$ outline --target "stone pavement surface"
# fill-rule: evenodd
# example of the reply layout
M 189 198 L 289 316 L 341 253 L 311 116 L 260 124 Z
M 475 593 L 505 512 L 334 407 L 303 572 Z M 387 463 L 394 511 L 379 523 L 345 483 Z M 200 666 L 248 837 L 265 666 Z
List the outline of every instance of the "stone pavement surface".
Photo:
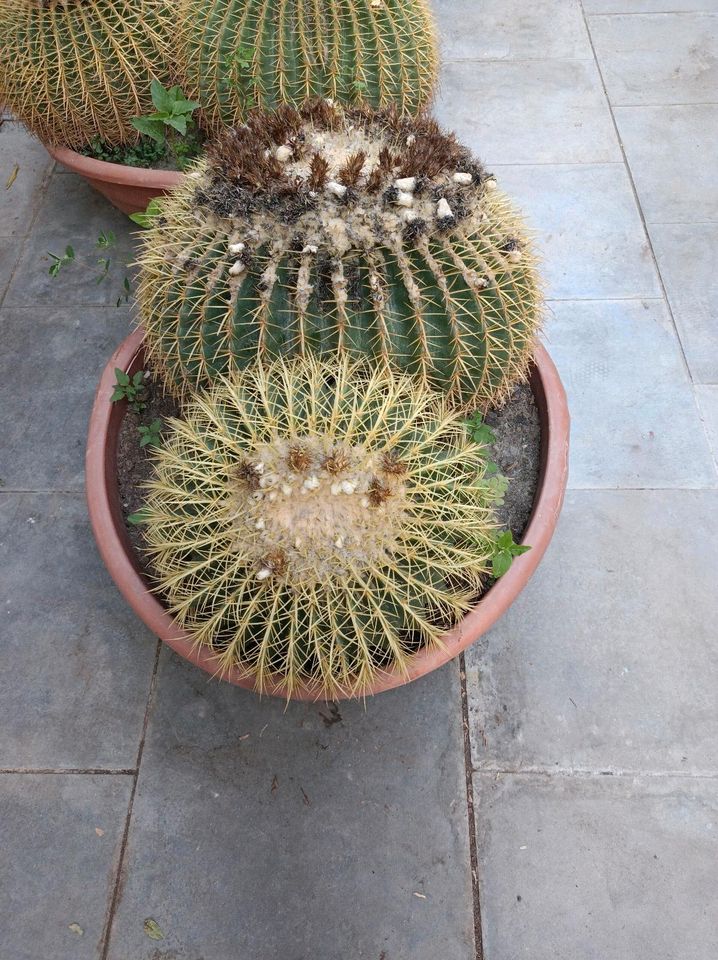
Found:
M 0 647 L 0 960 L 489 960 L 713 960 L 718 954 L 718 357 L 717 276 L 718 1 L 704 0 L 435 0 L 445 64 L 435 112 L 482 156 L 530 217 L 542 248 L 550 300 L 545 339 L 564 376 L 574 417 L 570 488 L 557 534 L 535 578 L 503 620 L 465 658 L 414 684 L 362 704 L 288 706 L 210 681 L 159 646 L 121 600 L 97 556 L 82 500 L 84 435 L 98 372 L 132 321 L 123 286 L 134 251 L 128 222 L 79 180 L 63 171 L 9 119 L 0 128 L 0 529 L 3 626 Z M 47 250 L 59 255 L 70 242 L 77 258 L 51 279 Z M 100 232 L 112 230 L 118 241 L 107 254 L 95 246 Z M 112 259 L 106 278 L 96 283 L 105 254 Z

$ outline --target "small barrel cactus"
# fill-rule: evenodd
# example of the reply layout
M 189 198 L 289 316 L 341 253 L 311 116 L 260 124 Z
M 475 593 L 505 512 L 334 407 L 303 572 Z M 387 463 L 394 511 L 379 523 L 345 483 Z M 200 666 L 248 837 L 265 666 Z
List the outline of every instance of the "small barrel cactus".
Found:
M 394 111 L 346 110 L 316 99 L 298 110 L 285 106 L 272 113 L 253 113 L 244 126 L 226 131 L 163 207 L 163 212 L 146 235 L 141 261 L 140 307 L 149 358 L 177 394 L 259 359 L 313 352 L 371 358 L 375 363 L 392 365 L 445 392 L 453 404 L 485 406 L 502 399 L 528 369 L 542 308 L 534 261 L 524 227 L 513 207 L 470 152 L 428 118 L 406 119 Z
M 203 105 L 204 125 L 215 133 L 244 119 L 250 107 L 272 108 L 282 103 L 300 104 L 313 96 L 331 97 L 340 102 L 364 101 L 376 106 L 397 105 L 402 112 L 415 112 L 431 99 L 437 76 L 437 54 L 434 24 L 425 0 L 278 0 L 184 0 L 180 8 L 180 65 L 185 89 Z
M 30 131 L 48 144 L 81 147 L 97 137 L 112 145 L 137 140 L 138 134 L 131 124 L 131 118 L 153 110 L 149 87 L 153 78 L 169 84 L 169 14 L 164 0 L 4 0 L 0 4 L 0 99 Z
M 404 375 L 311 358 L 249 367 L 191 400 L 154 450 L 154 474 L 142 514 L 150 568 L 173 616 L 195 641 L 215 652 L 219 674 L 233 666 L 263 689 L 270 679 L 289 695 L 300 681 L 320 696 L 362 693 L 382 670 L 408 668 L 412 654 L 425 645 L 441 644 L 441 634 L 472 605 L 489 566 L 495 529 L 494 508 L 496 486 L 487 475 L 485 451 L 470 439 L 459 414 L 448 407 L 444 398 Z

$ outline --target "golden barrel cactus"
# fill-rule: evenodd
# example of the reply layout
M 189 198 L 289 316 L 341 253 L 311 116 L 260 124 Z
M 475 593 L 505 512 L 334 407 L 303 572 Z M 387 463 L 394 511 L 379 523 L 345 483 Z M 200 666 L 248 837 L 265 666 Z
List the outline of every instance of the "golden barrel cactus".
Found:
M 138 134 L 131 124 L 132 117 L 153 111 L 149 87 L 153 78 L 169 86 L 171 56 L 169 42 L 173 26 L 167 0 L 4 0 L 0 4 L 0 99 L 30 131 L 48 144 L 82 148 L 96 136 L 112 146 L 137 140 Z
M 441 634 L 469 609 L 489 568 L 495 531 L 494 508 L 496 485 L 486 474 L 485 450 L 469 439 L 460 415 L 448 407 L 444 398 L 407 377 L 384 370 L 309 359 L 248 367 L 191 400 L 154 450 L 154 471 L 142 515 L 149 562 L 157 587 L 178 623 L 199 643 L 215 654 L 218 674 L 235 667 L 263 690 L 270 679 L 289 696 L 300 682 L 320 697 L 361 694 L 383 670 L 406 670 L 416 650 L 441 643 Z
M 429 118 L 404 118 L 396 112 L 341 108 L 317 99 L 297 110 L 286 105 L 273 112 L 251 114 L 245 125 L 226 131 L 174 195 L 166 199 L 143 244 L 139 299 L 148 357 L 173 391 L 181 393 L 257 360 L 312 353 L 364 358 L 411 373 L 420 382 L 444 391 L 456 406 L 485 406 L 502 399 L 527 372 L 541 315 L 540 290 L 529 238 L 517 212 L 471 153 Z
M 378 106 L 396 105 L 403 112 L 415 112 L 431 99 L 437 76 L 437 47 L 434 25 L 426 0 L 181 0 L 179 24 L 179 65 L 187 93 L 202 103 L 204 124 L 215 133 L 244 119 L 251 107 L 272 108 L 282 103 L 299 104 L 310 97 L 323 96 L 347 103 L 362 101 Z

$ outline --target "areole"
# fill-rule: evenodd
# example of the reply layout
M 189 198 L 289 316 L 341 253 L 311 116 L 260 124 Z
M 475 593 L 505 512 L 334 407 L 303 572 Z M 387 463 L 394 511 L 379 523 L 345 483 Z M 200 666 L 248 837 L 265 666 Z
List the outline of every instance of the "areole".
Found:
M 538 345 L 531 371 L 530 380 L 541 421 L 542 435 L 540 476 L 532 514 L 523 539 L 532 549 L 514 560 L 511 569 L 483 596 L 474 609 L 443 637 L 441 648 L 422 650 L 413 657 L 408 670 L 383 672 L 369 690 L 370 694 L 386 691 L 423 676 L 455 657 L 493 625 L 519 594 L 537 567 L 552 537 L 562 505 L 568 474 L 569 415 L 564 390 L 557 372 L 546 350 Z M 122 343 L 105 368 L 98 386 L 90 422 L 86 460 L 86 488 L 91 523 L 100 552 L 109 571 L 125 598 L 147 626 L 181 656 L 213 675 L 217 675 L 217 664 L 210 652 L 196 647 L 178 626 L 144 580 L 127 535 L 117 488 L 117 441 L 125 409 L 124 403 L 111 404 L 109 400 L 115 381 L 115 367 L 133 373 L 143 367 L 142 330 L 134 332 Z M 254 682 L 234 669 L 221 674 L 221 679 L 254 690 Z M 305 685 L 292 690 L 291 699 L 312 700 L 321 699 L 321 693 Z M 270 681 L 263 687 L 267 694 L 285 697 L 286 693 L 281 684 Z

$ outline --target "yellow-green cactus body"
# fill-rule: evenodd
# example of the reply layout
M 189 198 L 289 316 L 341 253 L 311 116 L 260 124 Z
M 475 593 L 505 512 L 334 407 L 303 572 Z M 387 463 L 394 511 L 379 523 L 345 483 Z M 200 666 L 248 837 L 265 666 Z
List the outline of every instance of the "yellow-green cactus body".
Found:
M 215 653 L 218 673 L 233 667 L 254 680 L 261 691 L 270 680 L 289 694 L 301 682 L 321 697 L 362 693 L 383 670 L 409 668 L 413 654 L 422 647 L 441 645 L 441 635 L 471 607 L 489 567 L 495 528 L 495 487 L 486 476 L 485 450 L 470 440 L 459 414 L 450 410 L 444 399 L 404 375 L 309 359 L 250 367 L 189 402 L 154 452 L 154 473 L 143 514 L 143 529 L 156 586 L 179 624 L 199 643 Z
M 170 22 L 166 0 L 4 0 L 0 4 L 0 99 L 31 132 L 47 143 L 80 148 L 97 136 L 111 145 L 136 140 L 139 134 L 131 126 L 131 117 L 153 111 L 149 88 L 153 77 L 169 85 L 169 50 Z
M 445 392 L 456 406 L 485 406 L 502 399 L 528 368 L 540 318 L 541 301 L 534 261 L 523 223 L 495 182 L 454 138 L 440 132 L 433 121 L 356 111 L 345 113 L 320 101 L 297 112 L 289 108 L 250 117 L 248 125 L 228 132 L 165 204 L 162 215 L 146 236 L 141 262 L 140 303 L 148 356 L 173 391 L 181 393 L 260 359 L 315 353 L 364 358 L 411 373 L 421 382 Z
M 181 47 L 180 64 L 187 92 L 202 103 L 205 126 L 215 131 L 241 121 L 252 106 L 271 108 L 282 103 L 299 104 L 310 97 L 323 96 L 347 103 L 363 101 L 376 106 L 397 105 L 401 111 L 415 112 L 431 98 L 437 75 L 437 50 L 433 23 L 426 0 L 209 0 L 184 0 L 181 10 Z

